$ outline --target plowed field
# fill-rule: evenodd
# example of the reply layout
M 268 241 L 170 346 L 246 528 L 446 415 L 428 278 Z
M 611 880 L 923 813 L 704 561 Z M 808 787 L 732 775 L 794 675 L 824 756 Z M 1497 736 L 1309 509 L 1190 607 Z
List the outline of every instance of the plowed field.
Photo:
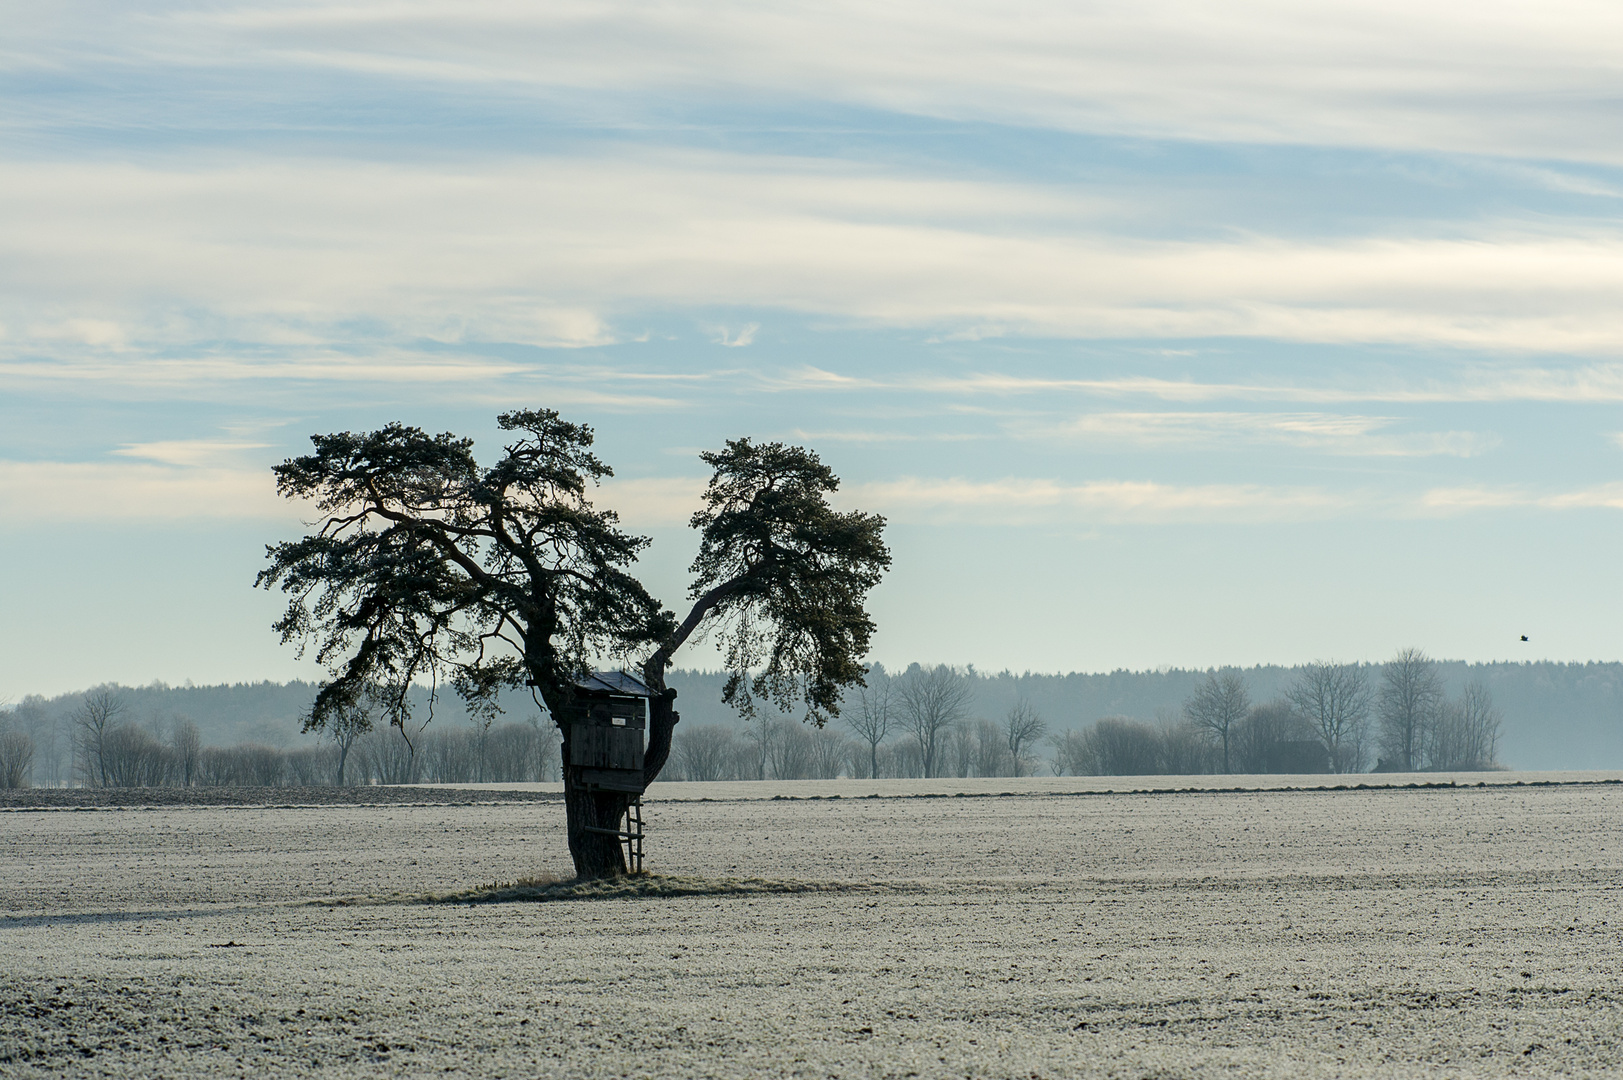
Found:
M 965 797 L 773 798 L 770 783 L 715 799 L 649 802 L 649 870 L 705 880 L 699 895 L 463 905 L 410 900 L 567 870 L 557 801 L 0 810 L 0 1074 L 8 1076 L 542 1076 L 1068 1077 L 1617 1075 L 1623 1056 L 1623 788 L 1613 784 L 1138 794 L 1064 793 L 1010 780 Z M 766 878 L 777 892 L 736 885 Z

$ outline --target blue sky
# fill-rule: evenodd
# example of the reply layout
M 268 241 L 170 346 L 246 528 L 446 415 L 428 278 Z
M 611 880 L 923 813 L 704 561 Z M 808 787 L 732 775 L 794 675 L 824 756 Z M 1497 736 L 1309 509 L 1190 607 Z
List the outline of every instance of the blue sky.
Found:
M 889 517 L 896 569 L 874 597 L 878 657 L 1055 671 L 1383 658 L 1404 644 L 1467 660 L 1619 658 L 1617 540 L 1623 506 L 1623 155 L 1617 141 L 1620 10 L 1604 4 L 786 4 L 276 3 L 6 4 L 0 83 L 0 699 L 117 680 L 217 681 L 311 674 L 268 630 L 277 601 L 250 588 L 266 543 L 298 532 L 298 512 L 276 502 L 267 470 L 316 432 L 402 421 L 494 440 L 494 414 L 512 406 L 550 406 L 593 426 L 617 476 L 600 497 L 657 540 L 645 573 L 674 605 L 692 545 L 682 526 L 704 474 L 695 454 L 738 434 L 814 445 L 847 481 L 842 500 Z

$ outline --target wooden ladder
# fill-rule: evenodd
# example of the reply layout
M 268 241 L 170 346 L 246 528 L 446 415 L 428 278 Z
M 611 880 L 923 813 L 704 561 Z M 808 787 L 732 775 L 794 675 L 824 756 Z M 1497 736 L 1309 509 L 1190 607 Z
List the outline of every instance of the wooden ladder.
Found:
M 628 868 L 632 873 L 640 873 L 643 869 L 643 853 L 644 825 L 642 814 L 641 796 L 638 794 L 633 796 L 628 805 L 624 818 L 625 828 L 610 829 L 592 826 L 582 827 L 585 832 L 616 837 L 625 846 Z
M 626 847 L 628 867 L 634 873 L 641 873 L 643 869 L 643 850 L 644 830 L 641 798 L 640 794 L 632 799 L 628 806 L 626 814 L 626 829 L 623 835 Z

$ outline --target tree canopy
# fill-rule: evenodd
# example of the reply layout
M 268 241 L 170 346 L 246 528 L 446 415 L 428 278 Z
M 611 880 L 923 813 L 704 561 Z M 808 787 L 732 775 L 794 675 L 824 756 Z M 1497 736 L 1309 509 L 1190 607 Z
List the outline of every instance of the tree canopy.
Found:
M 842 688 L 863 682 L 863 658 L 875 627 L 865 610 L 865 599 L 891 561 L 882 539 L 883 519 L 875 514 L 835 511 L 826 500 L 840 482 L 815 453 L 802 448 L 740 439 L 727 442 L 725 450 L 700 454 L 714 472 L 704 494 L 704 506 L 689 522 L 700 534 L 699 551 L 692 565 L 691 610 L 644 665 L 645 676 L 658 687 L 675 651 L 697 630 L 714 630 L 732 674 L 723 696 L 746 714 L 754 714 L 756 698 L 764 698 L 786 708 L 803 700 L 809 719 L 820 726 L 838 712 Z
M 591 429 L 564 421 L 550 409 L 501 414 L 500 428 L 519 434 L 496 464 L 484 469 L 474 459 L 472 440 L 393 423 L 375 432 L 312 436 L 315 453 L 283 462 L 274 469 L 280 494 L 312 502 L 324 516 L 314 534 L 267 548 L 271 565 L 259 574 L 257 584 L 289 593 L 289 607 L 275 626 L 285 642 L 316 643 L 316 657 L 333 672 L 314 700 L 307 727 L 320 728 L 365 697 L 376 701 L 394 724 L 405 726 L 411 683 L 450 684 L 475 712 L 491 710 L 499 690 L 533 683 L 552 706 L 568 697 L 567 688 L 604 658 L 626 657 L 667 637 L 674 621 L 627 570 L 650 541 L 620 529 L 616 513 L 592 507 L 586 489 L 613 472 L 591 452 Z

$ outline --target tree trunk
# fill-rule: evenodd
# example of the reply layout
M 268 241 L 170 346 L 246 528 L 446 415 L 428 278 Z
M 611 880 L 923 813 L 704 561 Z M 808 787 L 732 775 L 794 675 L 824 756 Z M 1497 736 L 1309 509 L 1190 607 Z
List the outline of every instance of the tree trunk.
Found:
M 628 870 L 622 841 L 619 837 L 632 796 L 626 793 L 589 789 L 580 782 L 580 769 L 569 764 L 569 727 L 564 724 L 561 752 L 566 815 L 567 840 L 577 878 L 591 880 L 625 875 Z
M 673 703 L 678 694 L 674 689 L 662 688 L 661 695 L 649 700 L 649 735 L 644 757 L 643 785 L 645 789 L 656 779 L 666 763 L 670 754 L 674 727 L 679 721 L 679 714 L 673 710 Z
M 585 789 L 574 781 L 577 770 L 567 767 L 563 770 L 568 843 L 576 875 L 580 879 L 593 880 L 627 874 L 623 843 L 618 836 L 588 829 L 610 830 L 617 833 L 622 829 L 630 796 L 624 793 Z

